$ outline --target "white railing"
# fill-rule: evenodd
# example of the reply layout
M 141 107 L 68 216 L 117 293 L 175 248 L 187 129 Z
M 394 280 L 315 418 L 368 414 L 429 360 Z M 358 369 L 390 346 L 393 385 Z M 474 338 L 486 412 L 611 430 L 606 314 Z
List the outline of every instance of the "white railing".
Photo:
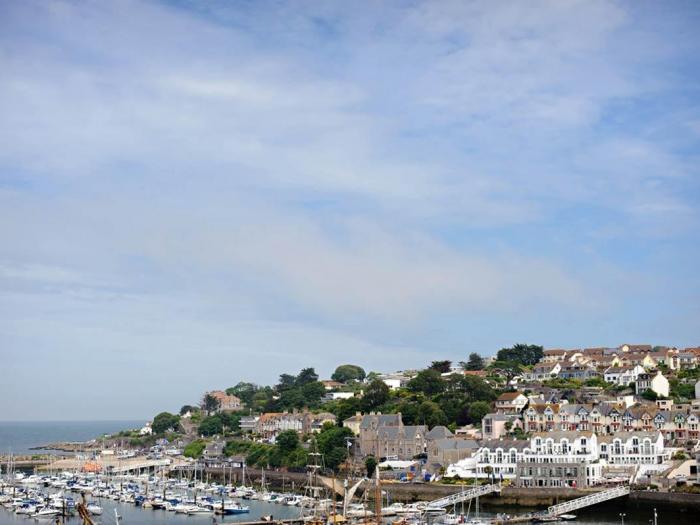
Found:
M 476 487 L 442 498 L 429 502 L 427 507 L 440 508 L 449 507 L 449 506 L 481 496 L 500 491 L 500 485 L 492 484 L 484 485 Z
M 586 496 L 552 506 L 548 508 L 547 514 L 555 516 L 563 514 L 599 503 L 620 497 L 630 494 L 630 486 L 619 486 L 614 488 L 592 494 Z

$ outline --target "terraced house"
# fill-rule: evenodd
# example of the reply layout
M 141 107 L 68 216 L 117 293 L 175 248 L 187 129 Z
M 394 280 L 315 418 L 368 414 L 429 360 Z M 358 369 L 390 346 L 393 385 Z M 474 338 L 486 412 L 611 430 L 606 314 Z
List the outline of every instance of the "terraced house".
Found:
M 674 409 L 672 403 L 659 400 L 658 404 L 668 408 L 662 409 L 656 404 L 640 404 L 627 408 L 622 406 L 603 403 L 595 405 L 579 404 L 532 404 L 523 413 L 523 424 L 525 432 L 570 431 L 592 431 L 599 435 L 613 435 L 619 432 L 660 432 L 667 442 L 681 442 L 700 439 L 700 411 L 688 405 Z

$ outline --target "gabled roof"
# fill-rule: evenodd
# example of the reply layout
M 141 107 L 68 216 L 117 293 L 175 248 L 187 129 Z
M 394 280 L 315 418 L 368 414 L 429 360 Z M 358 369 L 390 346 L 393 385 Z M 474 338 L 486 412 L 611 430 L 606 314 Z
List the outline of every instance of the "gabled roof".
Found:
M 433 444 L 442 450 L 475 450 L 479 448 L 479 444 L 475 440 L 467 439 L 439 439 Z
M 584 437 L 589 438 L 595 434 L 590 431 L 551 431 L 549 432 L 537 432 L 533 433 L 533 437 L 550 438 L 556 440 L 566 439 L 570 440 L 574 440 L 580 437 Z
M 523 395 L 523 394 L 517 391 L 513 392 L 506 392 L 500 395 L 497 399 L 497 401 L 512 401 L 519 397 Z
M 557 355 L 565 355 L 568 351 L 564 349 L 547 349 L 549 350 L 544 350 L 543 354 L 548 356 Z
M 360 426 L 361 429 L 369 429 L 374 424 L 379 427 L 392 426 L 397 426 L 401 424 L 401 414 L 368 414 L 363 416 Z
M 447 427 L 439 425 L 435 427 L 428 432 L 425 437 L 430 440 L 435 440 L 444 439 L 449 437 L 453 437 L 454 435 Z
M 542 414 L 548 409 L 557 414 L 561 410 L 562 406 L 558 403 L 544 404 L 537 403 L 539 404 L 532 404 L 528 407 L 527 411 L 534 410 L 537 414 Z

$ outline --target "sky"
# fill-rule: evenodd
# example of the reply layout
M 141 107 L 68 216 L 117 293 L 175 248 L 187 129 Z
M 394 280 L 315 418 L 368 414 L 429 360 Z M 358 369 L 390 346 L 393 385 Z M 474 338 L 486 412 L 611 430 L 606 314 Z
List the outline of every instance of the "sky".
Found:
M 356 363 L 368 370 L 390 371 L 424 366 L 434 359 L 464 360 L 471 351 L 488 355 L 520 341 L 563 349 L 640 343 L 700 346 L 700 177 L 700 3 L 692 1 L 365 1 L 0 1 L 0 400 L 0 420 L 134 419 L 197 402 L 205 390 L 230 387 L 243 379 L 271 385 L 279 375 L 312 366 L 326 378 L 339 363 Z

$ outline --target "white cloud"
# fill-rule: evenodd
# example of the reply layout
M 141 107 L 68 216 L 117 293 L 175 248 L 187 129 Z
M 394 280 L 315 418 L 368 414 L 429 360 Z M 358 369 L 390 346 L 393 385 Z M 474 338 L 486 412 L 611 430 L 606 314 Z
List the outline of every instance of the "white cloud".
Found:
M 172 348 L 186 356 L 201 342 L 206 359 L 240 359 L 258 347 L 265 364 L 236 374 L 270 376 L 270 363 L 296 364 L 295 355 L 327 364 L 358 347 L 370 366 L 387 366 L 405 352 L 416 361 L 461 339 L 495 344 L 535 330 L 551 318 L 547 332 L 594 337 L 621 315 L 631 327 L 629 309 L 651 294 L 664 306 L 671 287 L 652 278 L 669 267 L 644 260 L 662 238 L 685 260 L 694 260 L 697 188 L 691 131 L 698 115 L 677 94 L 684 84 L 663 66 L 694 49 L 687 41 L 679 52 L 656 26 L 638 19 L 644 11 L 616 1 L 509 3 L 465 2 L 381 3 L 360 10 L 351 4 L 281 3 L 180 8 L 164 4 L 131 1 L 115 3 L 25 2 L 8 5 L 1 25 L 0 142 L 0 307 L 6 314 L 0 348 L 18 363 L 34 348 L 62 351 L 75 346 L 87 354 L 96 339 L 115 362 L 139 354 L 151 371 Z M 663 18 L 666 27 L 687 23 Z

